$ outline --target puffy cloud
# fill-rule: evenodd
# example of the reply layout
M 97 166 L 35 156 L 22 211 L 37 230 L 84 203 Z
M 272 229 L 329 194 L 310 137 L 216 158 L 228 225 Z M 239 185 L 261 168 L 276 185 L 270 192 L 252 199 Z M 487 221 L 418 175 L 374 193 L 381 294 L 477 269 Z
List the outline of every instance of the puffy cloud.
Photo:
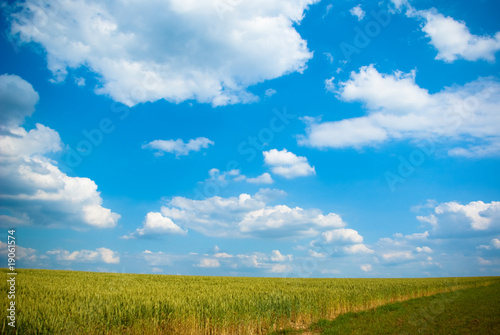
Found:
M 372 270 L 372 265 L 370 264 L 363 264 L 365 265 L 361 265 L 360 267 L 362 271 L 367 272 L 371 272 Z
M 71 252 L 65 250 L 59 249 L 46 252 L 49 255 L 55 256 L 58 261 L 73 262 L 103 262 L 109 264 L 118 264 L 120 261 L 119 253 L 111 250 L 107 248 L 102 247 L 95 250 L 79 250 Z
M 121 238 L 130 239 L 143 237 L 147 237 L 170 234 L 180 234 L 184 235 L 188 233 L 187 232 L 174 223 L 170 218 L 164 216 L 160 213 L 156 212 L 148 212 L 144 221 L 142 228 L 139 228 L 134 232 L 129 235 L 126 235 Z
M 263 152 L 265 164 L 271 167 L 271 171 L 275 174 L 282 176 L 288 179 L 304 176 L 315 175 L 316 173 L 315 168 L 310 166 L 306 157 L 302 157 L 295 155 L 295 154 L 284 149 L 280 151 L 276 149 L 271 149 L 273 150 Z
M 353 244 L 355 245 L 346 246 L 342 248 L 343 252 L 347 254 L 373 254 L 374 252 L 375 251 L 371 249 L 366 246 L 367 245 L 361 244 Z
M 26 116 L 31 114 L 38 99 L 38 95 L 29 83 L 16 76 L 2 75 L 0 79 L 0 87 L 6 87 L 8 95 L 0 93 L 0 109 L 5 122 L 0 133 L 0 182 L 3 186 L 0 193 L 2 215 L 0 221 L 2 225 L 40 224 L 45 225 L 66 225 L 77 226 L 82 224 L 100 228 L 114 227 L 121 216 L 113 212 L 109 209 L 102 207 L 102 199 L 95 183 L 88 178 L 70 177 L 59 169 L 56 162 L 49 156 L 61 151 L 63 146 L 59 134 L 54 130 L 40 124 L 28 131 L 20 126 Z
M 482 201 L 474 201 L 464 205 L 454 201 L 439 204 L 433 209 L 433 213 L 427 215 L 418 217 L 421 222 L 430 222 L 433 227 L 432 234 L 443 238 L 450 237 L 467 236 L 471 234 L 477 235 L 480 234 L 491 234 L 500 231 L 500 202 L 485 203 Z
M 265 95 L 268 97 L 270 97 L 276 94 L 277 92 L 277 91 L 271 88 L 269 90 L 268 88 L 265 92 Z
M 479 264 L 482 265 L 491 265 L 494 263 L 490 260 L 488 260 L 481 257 L 478 257 L 477 259 Z
M 203 268 L 216 268 L 220 267 L 220 265 L 219 261 L 215 259 L 214 259 L 207 258 L 203 259 L 196 265 L 195 266 Z
M 365 116 L 331 122 L 322 122 L 318 119 L 307 117 L 302 119 L 307 123 L 306 135 L 298 137 L 298 144 L 319 148 L 337 148 L 373 146 L 392 140 L 430 140 L 441 141 L 454 146 L 448 153 L 454 155 L 480 157 L 486 155 L 498 155 L 500 151 L 500 137 L 497 130 L 500 126 L 500 116 L 497 112 L 500 102 L 500 83 L 492 78 L 481 78 L 465 85 L 446 88 L 439 92 L 432 94 L 415 83 L 416 72 L 404 73 L 398 71 L 392 74 L 383 74 L 378 72 L 373 65 L 361 67 L 358 72 L 352 72 L 348 81 L 341 82 L 332 89 L 341 100 L 348 102 L 360 101 L 369 113 Z M 457 143 L 466 142 L 468 147 L 459 147 Z
M 32 263 L 35 262 L 41 258 L 44 258 L 44 256 L 38 256 L 37 251 L 36 249 L 28 248 L 23 247 L 19 245 L 15 245 L 16 249 L 16 260 L 21 260 L 26 262 L 27 261 Z M 4 256 L 6 260 L 8 253 L 8 244 L 1 241 L 0 242 L 0 255 Z
M 451 17 L 447 17 L 440 13 L 434 8 L 427 10 L 416 10 L 406 2 L 394 1 L 398 8 L 405 4 L 407 7 L 406 16 L 423 20 L 422 30 L 430 39 L 430 44 L 434 46 L 438 52 L 436 59 L 451 63 L 458 59 L 464 59 L 470 61 L 476 61 L 480 59 L 491 61 L 495 61 L 495 54 L 500 48 L 500 31 L 493 36 L 480 36 L 471 34 L 469 29 L 464 22 L 456 21 Z
M 96 89 L 96 93 L 109 95 L 115 100 L 130 106 L 143 102 L 164 99 L 175 103 L 191 99 L 216 105 L 255 101 L 256 97 L 245 90 L 248 86 L 293 72 L 302 72 L 312 55 L 293 25 L 301 21 L 307 8 L 318 0 L 287 0 L 239 2 L 233 6 L 221 6 L 212 0 L 203 2 L 174 0 L 162 1 L 112 0 L 107 2 L 87 0 L 47 2 L 42 0 L 26 0 L 16 6 L 11 16 L 11 35 L 16 36 L 22 44 L 32 42 L 42 45 L 47 55 L 48 67 L 54 75 L 54 81 L 63 81 L 69 70 L 86 66 L 99 77 L 102 85 Z
M 233 258 L 233 255 L 228 254 L 224 252 L 220 252 L 222 253 L 218 253 L 214 254 L 214 257 L 219 258 Z
M 292 255 L 282 255 L 279 250 L 273 250 L 271 256 L 271 260 L 274 262 L 280 262 L 291 261 L 293 257 Z
M 366 13 L 365 12 L 361 7 L 361 5 L 358 5 L 354 7 L 350 10 L 351 15 L 356 16 L 358 20 L 359 21 L 360 21 L 364 18 Z
M 276 264 L 272 266 L 270 270 L 271 273 L 285 273 L 290 272 L 292 271 L 292 267 L 290 265 L 286 264 Z
M 246 180 L 248 183 L 261 184 L 271 184 L 274 182 L 270 174 L 268 173 L 263 173 L 263 174 L 257 177 L 253 178 L 246 178 Z
M 204 137 L 199 137 L 195 139 L 190 139 L 186 144 L 182 139 L 172 140 L 155 140 L 146 144 L 141 147 L 144 149 L 152 149 L 157 150 L 155 155 L 160 156 L 164 155 L 164 153 L 172 153 L 176 155 L 176 157 L 189 155 L 188 154 L 193 151 L 196 152 L 209 147 L 209 145 L 214 145 L 214 142 Z
M 356 230 L 350 229 L 342 228 L 340 229 L 333 230 L 322 233 L 323 238 L 326 243 L 339 243 L 358 244 L 363 242 L 363 238 Z
M 299 207 L 292 208 L 285 205 L 269 205 L 268 203 L 281 194 L 282 191 L 262 189 L 254 195 L 242 194 L 236 197 L 225 198 L 217 196 L 201 200 L 195 200 L 183 197 L 173 197 L 166 205 L 161 208 L 162 217 L 167 218 L 183 229 L 188 228 L 208 236 L 227 237 L 244 237 L 255 236 L 281 238 L 288 237 L 299 237 L 318 236 L 322 230 L 342 227 L 346 225 L 339 216 L 333 213 L 325 215 L 317 209 L 303 209 Z
M 433 253 L 433 250 L 430 248 L 426 246 L 422 246 L 424 247 L 417 247 L 416 250 L 418 253 Z
M 403 262 L 414 259 L 414 255 L 411 252 L 407 251 L 396 251 L 398 252 L 394 252 L 386 253 L 382 254 L 382 259 L 387 262 L 392 263 L 398 263 Z
M 12 75 L 4 74 L 0 76 L 0 100 L 1 104 L 0 121 L 0 127 L 16 127 L 19 125 L 24 123 L 24 118 L 31 116 L 35 109 L 35 105 L 38 103 L 39 97 L 38 93 L 33 89 L 32 85 L 18 76 Z
M 489 245 L 481 245 L 477 248 L 480 249 L 492 250 L 496 250 L 500 249 L 500 239 L 492 239 Z

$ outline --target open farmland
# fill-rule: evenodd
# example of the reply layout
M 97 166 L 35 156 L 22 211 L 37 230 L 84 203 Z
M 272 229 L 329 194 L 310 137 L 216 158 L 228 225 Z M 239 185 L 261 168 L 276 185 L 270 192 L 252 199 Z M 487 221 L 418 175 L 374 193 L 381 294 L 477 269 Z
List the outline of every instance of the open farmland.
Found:
M 408 279 L 323 279 L 210 277 L 122 274 L 40 270 L 19 270 L 17 292 L 17 330 L 19 334 L 71 334 L 75 333 L 96 334 L 153 334 L 164 333 L 187 334 L 263 334 L 282 328 L 303 329 L 320 319 L 330 319 L 342 313 L 364 310 L 387 303 L 465 288 L 482 286 L 500 281 L 498 277 Z M 2 328 L 4 333 L 9 330 L 6 324 L 7 296 L 2 294 Z M 7 292 L 6 280 L 2 280 L 1 291 Z M 2 270 L 4 279 L 7 272 Z

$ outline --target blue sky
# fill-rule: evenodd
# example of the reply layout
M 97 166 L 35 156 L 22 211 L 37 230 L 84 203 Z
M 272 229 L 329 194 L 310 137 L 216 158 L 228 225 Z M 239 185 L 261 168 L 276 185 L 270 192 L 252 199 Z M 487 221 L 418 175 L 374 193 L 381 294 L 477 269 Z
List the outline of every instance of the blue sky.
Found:
M 116 0 L 105 2 L 85 0 L 52 2 L 29 0 L 2 3 L 0 82 L 0 224 L 3 228 L 3 250 L 8 228 L 16 228 L 19 267 L 194 275 L 319 277 L 408 277 L 498 275 L 500 271 L 500 79 L 498 62 L 500 43 L 499 3 L 492 1 L 351 1 L 255 1 L 248 3 L 238 0 L 141 2 Z

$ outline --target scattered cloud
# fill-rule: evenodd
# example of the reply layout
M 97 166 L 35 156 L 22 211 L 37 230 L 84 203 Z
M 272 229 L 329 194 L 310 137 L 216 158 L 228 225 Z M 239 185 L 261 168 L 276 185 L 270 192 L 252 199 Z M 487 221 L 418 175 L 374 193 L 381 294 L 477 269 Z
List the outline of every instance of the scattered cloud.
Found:
M 277 92 L 277 91 L 271 88 L 270 88 L 265 91 L 265 95 L 268 97 L 270 97 L 276 94 Z
M 496 202 L 486 203 L 482 201 L 474 201 L 464 205 L 454 201 L 452 202 L 442 203 L 433 208 L 433 212 L 425 216 L 416 217 L 423 223 L 428 222 L 431 224 L 432 228 L 431 232 L 433 236 L 438 236 L 442 238 L 447 238 L 462 236 L 468 236 L 471 234 L 493 234 L 500 231 L 500 202 Z
M 480 78 L 463 86 L 457 86 L 446 88 L 439 92 L 432 94 L 415 83 L 416 71 L 405 73 L 398 71 L 392 74 L 382 74 L 377 71 L 374 65 L 360 67 L 359 72 L 352 72 L 349 80 L 329 87 L 340 100 L 347 102 L 362 102 L 369 115 L 332 122 L 321 122 L 321 120 L 308 117 L 303 118 L 307 125 L 306 135 L 298 137 L 298 144 L 319 148 L 338 148 L 376 146 L 389 141 L 415 140 L 440 141 L 453 147 L 449 151 L 449 155 L 473 157 L 491 156 L 500 154 L 500 137 L 497 130 L 500 125 L 500 118 L 497 112 L 500 101 L 500 83 L 493 78 Z
M 365 12 L 361 7 L 361 5 L 357 5 L 350 10 L 350 14 L 356 17 L 357 17 L 358 21 L 360 21 L 364 18 L 366 13 Z
M 214 145 L 214 142 L 204 137 L 199 137 L 195 139 L 191 139 L 187 142 L 185 142 L 181 139 L 173 140 L 155 140 L 146 144 L 141 147 L 144 149 L 150 149 L 157 150 L 155 153 L 156 156 L 162 156 L 166 153 L 171 153 L 176 155 L 176 157 L 189 155 L 190 152 L 197 152 L 201 150 L 209 147 L 209 145 Z
M 278 197 L 283 195 L 283 191 L 266 189 L 262 189 L 252 196 L 248 194 L 241 194 L 236 197 L 224 198 L 217 196 L 201 200 L 195 200 L 183 197 L 173 197 L 166 205 L 161 208 L 161 214 L 164 219 L 174 223 L 181 229 L 190 229 L 201 233 L 207 236 L 226 237 L 245 237 L 256 236 L 273 238 L 302 237 L 316 236 L 326 229 L 339 228 L 346 225 L 336 213 L 330 213 L 326 215 L 316 209 L 303 209 L 299 207 L 289 207 L 285 205 L 270 205 L 269 202 L 273 201 Z
M 10 36 L 16 37 L 20 44 L 35 43 L 43 48 L 47 56 L 47 65 L 54 77 L 53 81 L 63 81 L 70 70 L 86 67 L 101 79 L 101 86 L 96 89 L 96 93 L 109 95 L 115 100 L 131 106 L 144 102 L 164 99 L 176 103 L 191 99 L 215 105 L 252 102 L 258 99 L 245 89 L 249 86 L 293 72 L 302 72 L 312 55 L 305 41 L 293 27 L 301 21 L 308 6 L 318 1 L 312 0 L 290 2 L 285 0 L 241 2 L 230 9 L 230 15 L 223 15 L 222 10 L 212 2 L 174 1 L 133 2 L 122 0 L 109 2 L 87 1 L 60 2 L 48 4 L 35 0 L 27 0 L 14 7 L 11 16 Z
M 495 61 L 495 53 L 500 50 L 500 31 L 493 36 L 480 36 L 471 34 L 469 29 L 464 22 L 457 21 L 451 17 L 442 15 L 434 8 L 426 10 L 417 10 L 404 0 L 392 0 L 398 10 L 399 9 L 406 6 L 406 17 L 415 18 L 423 21 L 422 26 L 422 30 L 430 40 L 430 44 L 434 46 L 438 52 L 436 59 L 451 63 L 458 59 L 464 59 L 470 61 L 476 61 L 480 59 L 486 60 L 491 62 Z
M 216 268 L 220 267 L 220 265 L 219 261 L 215 259 L 205 258 L 204 258 L 196 265 L 195 265 L 196 267 L 207 268 Z
M 307 158 L 295 155 L 295 154 L 284 149 L 280 151 L 276 149 L 271 149 L 273 150 L 263 152 L 265 164 L 271 167 L 271 171 L 275 174 L 282 176 L 288 179 L 292 179 L 298 177 L 307 176 L 316 174 L 315 168 L 309 165 Z
M 371 272 L 372 270 L 372 265 L 370 264 L 363 264 L 365 265 L 361 265 L 360 267 L 362 271 L 367 272 Z
M 293 257 L 292 255 L 282 255 L 279 250 L 273 250 L 271 256 L 271 261 L 276 262 L 281 262 L 290 261 L 294 258 Z
M 500 239 L 492 239 L 489 245 L 481 245 L 477 248 L 480 249 L 492 250 L 496 250 L 500 249 Z
M 322 233 L 323 238 L 325 243 L 343 243 L 354 244 L 363 242 L 363 238 L 357 231 L 352 229 L 341 228 L 339 229 L 333 230 Z
M 257 177 L 253 178 L 248 178 L 245 180 L 249 183 L 260 184 L 271 184 L 274 182 L 270 174 L 268 173 L 263 173 L 263 174 Z
M 103 262 L 109 264 L 116 264 L 120 263 L 120 258 L 119 253 L 111 250 L 107 248 L 99 248 L 95 250 L 80 250 L 71 252 L 66 250 L 59 249 L 50 251 L 48 251 L 46 255 L 55 256 L 58 261 L 71 262 Z
M 126 235 L 121 238 L 126 239 L 131 239 L 145 237 L 155 237 L 160 235 L 175 234 L 179 234 L 183 235 L 187 234 L 187 230 L 184 230 L 174 223 L 170 218 L 164 217 L 161 213 L 155 212 L 148 212 L 144 221 L 142 228 L 139 228 L 134 232 L 129 235 Z
M 54 130 L 41 124 L 36 124 L 36 128 L 27 131 L 22 125 L 25 117 L 31 115 L 38 100 L 38 95 L 30 84 L 19 77 L 14 75 L 1 75 L 0 80 L 0 88 L 6 88 L 0 95 L 0 104 L 2 112 L 2 130 L 0 134 L 0 182 L 3 186 L 0 195 L 2 202 L 0 209 L 3 213 L 0 218 L 0 224 L 4 226 L 13 224 L 18 225 L 34 224 L 49 226 L 80 226 L 84 225 L 100 228 L 109 228 L 115 226 L 121 216 L 102 206 L 102 199 L 94 181 L 88 178 L 72 177 L 61 171 L 51 156 L 60 152 L 64 146 L 58 133 Z

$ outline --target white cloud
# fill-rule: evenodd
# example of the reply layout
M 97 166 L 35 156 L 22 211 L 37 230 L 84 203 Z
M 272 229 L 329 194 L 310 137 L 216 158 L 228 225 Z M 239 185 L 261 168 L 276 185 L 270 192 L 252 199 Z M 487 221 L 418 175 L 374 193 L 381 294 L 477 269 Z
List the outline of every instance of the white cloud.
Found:
M 290 237 L 307 237 L 319 235 L 322 230 L 342 227 L 346 225 L 339 216 L 333 213 L 325 215 L 318 209 L 303 209 L 299 207 L 292 208 L 285 205 L 269 205 L 268 203 L 284 193 L 278 190 L 262 189 L 254 195 L 242 194 L 236 197 L 224 198 L 217 196 L 201 200 L 195 200 L 183 197 L 173 197 L 161 210 L 162 216 L 171 220 L 182 229 L 191 229 L 207 236 L 226 237 L 244 237 L 255 236 L 281 238 Z
M 364 18 L 366 13 L 365 12 L 361 7 L 361 5 L 358 5 L 354 7 L 350 10 L 351 15 L 356 16 L 358 20 L 359 21 L 360 21 Z
M 246 178 L 246 180 L 248 183 L 261 184 L 271 184 L 274 182 L 270 174 L 268 173 L 263 173 L 263 174 L 257 177 L 253 178 Z
M 342 228 L 340 229 L 333 230 L 322 233 L 323 238 L 326 243 L 339 243 L 358 244 L 363 242 L 363 238 L 356 230 L 350 229 Z
M 270 97 L 276 94 L 277 92 L 277 91 L 271 88 L 270 88 L 265 91 L 265 95 L 268 97 Z
M 412 7 L 408 5 L 408 9 L 406 13 L 407 17 L 414 17 L 423 20 L 422 30 L 430 39 L 430 44 L 434 46 L 438 51 L 437 59 L 451 63 L 458 59 L 464 59 L 470 61 L 476 61 L 480 59 L 491 61 L 495 61 L 495 54 L 500 48 L 500 31 L 493 36 L 480 36 L 471 34 L 469 29 L 464 22 L 454 20 L 452 17 L 447 17 L 441 14 L 434 8 L 427 10 L 416 10 Z
M 309 257 L 310 256 L 314 258 L 326 258 L 328 255 L 325 253 L 315 252 L 317 251 L 312 250 L 308 250 Z
M 371 272 L 372 270 L 372 265 L 370 264 L 363 264 L 365 265 L 361 265 L 360 267 L 362 271 L 367 272 Z
M 410 260 L 412 260 L 414 257 L 412 253 L 408 251 L 397 251 L 395 252 L 386 253 L 382 254 L 382 256 L 383 260 L 390 263 L 397 263 L 404 262 Z
M 134 232 L 129 235 L 126 235 L 121 238 L 127 239 L 131 239 L 135 238 L 156 236 L 160 235 L 175 234 L 179 234 L 183 235 L 187 234 L 187 230 L 184 230 L 177 225 L 169 218 L 164 216 L 160 213 L 156 212 L 148 212 L 144 221 L 142 228 L 139 228 Z
M 37 251 L 36 249 L 28 248 L 23 247 L 17 244 L 16 246 L 16 250 L 15 254 L 16 260 L 19 260 L 31 262 L 35 262 L 41 258 L 45 257 L 43 256 L 39 256 L 37 255 Z M 8 251 L 8 244 L 4 242 L 0 241 L 0 255 L 4 256 L 5 258 L 3 259 L 7 259 Z
M 343 252 L 347 253 L 348 254 L 373 254 L 374 252 L 375 251 L 371 249 L 366 246 L 367 245 L 361 244 L 355 244 L 353 245 L 342 247 Z
M 271 171 L 275 174 L 282 176 L 288 179 L 304 176 L 315 175 L 316 173 L 315 168 L 310 166 L 306 157 L 297 156 L 297 155 L 284 149 L 280 151 L 276 149 L 271 149 L 273 150 L 263 152 L 265 164 L 271 167 Z
M 39 97 L 38 93 L 33 89 L 32 85 L 18 76 L 13 75 L 4 74 L 0 76 L 0 100 L 2 109 L 0 115 L 0 127 L 16 127 L 24 123 L 24 118 L 31 116 L 35 109 L 35 105 L 38 103 Z
M 439 92 L 432 94 L 415 83 L 416 72 L 404 73 L 398 71 L 392 74 L 382 74 L 377 71 L 374 65 L 361 67 L 358 72 L 352 72 L 349 80 L 335 85 L 334 91 L 340 100 L 348 102 L 362 102 L 369 115 L 332 122 L 321 122 L 320 120 L 306 117 L 302 119 L 307 123 L 306 135 L 298 137 L 298 144 L 319 148 L 337 148 L 373 146 L 392 140 L 414 140 L 439 141 L 452 146 L 449 155 L 475 156 L 494 155 L 500 154 L 500 137 L 497 130 L 500 126 L 500 116 L 497 112 L 500 101 L 500 83 L 492 78 L 481 78 L 465 85 L 446 88 Z M 460 148 L 457 143 L 466 142 L 466 147 Z
M 485 203 L 482 201 L 474 201 L 464 205 L 454 201 L 443 203 L 437 205 L 432 209 L 433 213 L 423 216 L 416 217 L 423 223 L 430 222 L 432 226 L 432 234 L 444 238 L 468 235 L 472 233 L 476 234 L 481 233 L 491 234 L 500 231 L 500 202 L 494 201 L 490 203 Z
M 0 182 L 3 186 L 0 195 L 2 202 L 0 209 L 4 212 L 0 218 L 2 224 L 33 224 L 62 226 L 66 225 L 75 226 L 83 224 L 100 228 L 114 227 L 121 216 L 102 206 L 103 201 L 98 191 L 95 182 L 87 178 L 71 177 L 60 170 L 51 155 L 60 152 L 63 147 L 59 134 L 54 130 L 40 124 L 28 131 L 21 126 L 25 117 L 31 114 L 38 100 L 38 95 L 29 83 L 16 76 L 2 75 L 0 79 L 0 87 L 6 88 L 8 95 L 0 94 L 0 106 L 4 120 L 3 129 L 0 133 Z
M 490 245 L 482 245 L 478 246 L 478 249 L 492 250 L 496 250 L 500 249 L 500 239 L 492 239 L 489 244 Z
M 274 264 L 270 270 L 271 273 L 285 273 L 290 272 L 292 271 L 292 267 L 288 264 Z
M 54 255 L 58 261 L 79 262 L 103 262 L 109 264 L 118 264 L 120 261 L 119 253 L 111 250 L 107 248 L 99 248 L 95 250 L 81 250 L 70 252 L 66 250 L 59 249 L 46 252 L 49 255 Z
M 214 259 L 204 258 L 196 265 L 195 266 L 203 268 L 216 268 L 220 267 L 220 263 L 218 260 Z
M 481 257 L 479 257 L 477 258 L 480 265 L 492 265 L 493 263 L 492 261 L 485 259 Z
M 154 154 L 161 157 L 165 153 L 172 153 L 176 155 L 176 157 L 188 155 L 191 152 L 197 152 L 201 150 L 209 147 L 209 145 L 214 145 L 214 142 L 204 137 L 199 137 L 195 139 L 191 139 L 187 142 L 185 142 L 181 139 L 173 140 L 155 140 L 146 144 L 141 147 L 144 149 L 154 149 L 158 151 Z
M 220 253 L 218 253 L 214 254 L 214 257 L 219 258 L 233 258 L 233 255 L 228 254 L 224 252 Z
M 96 89 L 96 93 L 109 95 L 115 100 L 130 106 L 143 102 L 164 99 L 175 103 L 191 99 L 216 105 L 255 101 L 256 97 L 245 90 L 249 86 L 293 72 L 302 72 L 312 54 L 294 26 L 302 20 L 305 10 L 317 0 L 293 1 L 284 0 L 268 1 L 261 0 L 244 2 L 222 9 L 214 1 L 139 1 L 115 0 L 106 2 L 90 0 L 64 1 L 49 3 L 38 0 L 27 0 L 12 14 L 11 35 L 17 36 L 21 43 L 34 42 L 41 45 L 47 54 L 48 68 L 53 72 L 55 81 L 64 80 L 69 69 L 76 69 L 83 66 L 87 67 L 101 79 L 102 86 Z
M 279 250 L 273 250 L 271 256 L 271 261 L 276 262 L 281 262 L 290 261 L 294 258 L 293 257 L 292 255 L 282 255 Z
M 417 247 L 415 250 L 419 253 L 433 253 L 433 250 L 430 248 L 426 246 L 422 246 L 424 247 Z

